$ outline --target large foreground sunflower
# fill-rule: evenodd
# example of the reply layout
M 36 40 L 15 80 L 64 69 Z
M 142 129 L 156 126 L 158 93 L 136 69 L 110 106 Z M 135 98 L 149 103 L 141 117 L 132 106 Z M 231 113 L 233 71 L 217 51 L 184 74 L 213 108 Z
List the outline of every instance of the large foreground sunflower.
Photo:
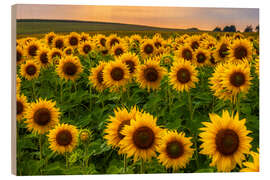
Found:
M 77 146 L 78 142 L 78 131 L 76 127 L 72 125 L 64 124 L 58 124 L 55 128 L 49 131 L 48 138 L 50 145 L 49 147 L 52 151 L 57 152 L 62 154 L 68 152 L 72 152 L 75 147 Z
M 58 65 L 56 70 L 58 74 L 62 79 L 75 81 L 78 77 L 82 71 L 82 66 L 80 62 L 79 58 L 72 56 L 66 56 L 60 60 L 60 64 Z
M 159 61 L 157 61 L 154 59 L 149 59 L 143 64 L 138 66 L 138 69 L 136 73 L 136 80 L 140 85 L 141 88 L 147 88 L 148 90 L 152 89 L 154 90 L 159 88 L 161 80 L 166 73 L 167 72 L 165 68 L 161 67 Z
M 47 132 L 59 123 L 59 117 L 60 113 L 58 108 L 55 107 L 56 103 L 50 100 L 46 100 L 40 99 L 35 102 L 31 103 L 28 109 L 27 108 L 26 116 L 25 116 L 27 120 L 25 122 L 28 129 L 29 130 L 35 132 L 33 133 L 43 134 Z
M 248 161 L 243 163 L 243 165 L 246 167 L 240 170 L 242 172 L 258 172 L 260 171 L 259 166 L 259 150 L 258 148 L 258 152 L 250 152 L 251 157 L 252 155 L 253 162 L 248 162 Z
M 179 59 L 174 62 L 170 72 L 169 75 L 169 81 L 173 88 L 181 92 L 186 91 L 188 92 L 190 88 L 194 88 L 195 87 L 195 83 L 198 82 L 197 73 L 198 73 L 196 69 L 191 63 L 190 61 L 186 61 L 183 59 Z
M 39 76 L 40 70 L 40 66 L 36 61 L 32 60 L 28 60 L 26 63 L 21 65 L 20 73 L 22 77 L 26 78 L 27 80 L 31 80 L 37 78 Z
M 155 152 L 158 146 L 158 142 L 159 142 L 161 138 L 161 134 L 162 130 L 156 125 L 156 120 L 158 120 L 151 115 L 147 113 L 137 113 L 136 116 L 136 120 L 132 119 L 129 126 L 125 126 L 121 132 L 121 134 L 125 137 L 119 142 L 121 152 L 127 154 L 127 158 L 133 156 L 134 158 L 134 162 L 135 162 L 139 159 L 141 159 L 145 161 L 151 159 L 151 158 L 156 156 L 156 152 Z
M 106 87 L 103 76 L 103 71 L 106 64 L 105 62 L 100 62 L 98 66 L 94 68 L 91 69 L 91 75 L 89 77 L 90 82 L 91 82 L 98 91 L 103 91 Z
M 16 97 L 16 118 L 19 123 L 24 117 L 26 113 L 26 111 L 29 105 L 27 101 L 27 100 L 26 96 L 17 94 Z
M 185 137 L 185 134 L 181 132 L 182 133 L 177 133 L 177 131 L 169 131 L 165 133 L 164 134 L 159 144 L 158 151 L 160 154 L 157 158 L 162 165 L 163 165 L 167 168 L 174 168 L 172 169 L 177 170 L 180 168 L 185 168 L 187 163 L 189 162 L 191 157 L 192 157 L 194 151 L 195 150 L 191 148 L 192 144 L 191 139 L 190 137 Z
M 252 45 L 248 39 L 238 39 L 240 40 L 235 40 L 231 46 L 230 45 L 229 52 L 229 60 L 233 63 L 242 63 L 244 59 L 251 61 L 252 59 Z
M 228 111 L 223 111 L 222 116 L 215 114 L 209 114 L 211 122 L 205 122 L 201 123 L 206 127 L 200 128 L 203 132 L 199 134 L 203 143 L 200 147 L 203 149 L 199 153 L 210 156 L 212 159 L 210 166 L 216 166 L 219 172 L 220 171 L 228 172 L 235 168 L 236 164 L 242 165 L 242 162 L 245 158 L 244 154 L 248 154 L 251 147 L 252 138 L 246 135 L 252 132 L 248 130 L 245 125 L 246 119 L 239 120 L 239 116 L 237 112 L 236 116 L 230 115 Z

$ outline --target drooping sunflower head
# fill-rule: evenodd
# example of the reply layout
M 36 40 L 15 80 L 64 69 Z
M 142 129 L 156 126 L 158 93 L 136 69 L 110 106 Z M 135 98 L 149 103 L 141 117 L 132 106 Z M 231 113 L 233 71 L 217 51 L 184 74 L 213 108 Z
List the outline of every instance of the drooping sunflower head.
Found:
M 89 41 L 83 41 L 85 42 L 80 43 L 79 47 L 79 51 L 81 55 L 85 55 L 89 54 L 93 49 L 94 51 L 95 46 L 94 48 L 94 44 Z
M 66 38 L 66 44 L 69 46 L 73 47 L 77 47 L 79 45 L 80 39 L 80 34 L 79 34 L 76 32 L 71 32 Z
M 58 124 L 54 129 L 50 130 L 48 135 L 48 140 L 50 144 L 49 148 L 53 151 L 58 153 L 63 154 L 67 152 L 72 152 L 75 147 L 77 146 L 78 142 L 78 131 L 76 127 L 72 125 L 64 124 Z
M 34 58 L 37 54 L 37 52 L 40 48 L 41 44 L 37 41 L 30 41 L 32 42 L 28 43 L 24 50 L 26 52 L 24 52 L 26 56 L 31 57 L 29 58 Z
M 216 46 L 216 48 L 214 54 L 215 59 L 219 62 L 223 62 L 228 58 L 229 50 L 229 49 L 231 42 L 229 38 L 223 37 Z
M 16 64 L 18 65 L 24 62 L 25 60 L 24 56 L 24 52 L 22 48 L 19 46 L 17 46 L 16 49 Z
M 246 60 L 251 61 L 252 59 L 252 44 L 248 41 L 250 40 L 244 39 L 241 39 L 233 41 L 233 43 L 229 48 L 229 58 L 230 62 L 235 63 L 242 63 L 243 59 L 248 59 Z
M 151 115 L 147 113 L 137 113 L 136 116 L 136 120 L 132 119 L 129 126 L 125 126 L 121 132 L 121 134 L 125 136 L 124 137 L 120 142 L 119 144 L 121 153 L 126 153 L 128 158 L 129 157 L 133 156 L 135 162 L 139 159 L 141 159 L 145 161 L 151 159 L 151 158 L 156 156 L 156 152 L 155 152 L 158 146 L 158 142 L 160 141 L 161 137 L 161 130 L 156 124 L 156 120 L 158 120 Z
M 211 64 L 210 63 L 210 53 L 209 51 L 202 48 L 198 48 L 197 50 L 196 48 L 195 55 L 195 64 L 199 67 L 203 66 Z
M 63 56 L 63 53 L 61 49 L 56 48 L 52 48 L 49 52 L 48 55 L 49 61 L 53 62 L 55 65 L 58 65 L 60 60 Z
M 74 49 L 71 47 L 66 47 L 63 51 L 64 55 L 69 56 L 73 55 Z
M 51 33 L 47 33 L 45 36 L 45 39 L 48 46 L 51 46 L 54 38 L 56 37 L 56 34 L 53 32 L 49 32 Z
M 26 111 L 29 105 L 27 101 L 26 95 L 25 97 L 22 93 L 21 95 L 17 94 L 16 97 L 16 118 L 18 122 L 22 122 L 20 121 L 25 117 Z
M 148 90 L 152 89 L 154 90 L 159 88 L 160 84 L 160 83 L 162 79 L 166 73 L 167 72 L 165 68 L 160 66 L 160 62 L 154 59 L 148 59 L 145 63 L 138 66 L 138 69 L 136 73 L 136 80 L 140 85 L 141 88 L 147 88 Z
M 55 48 L 60 49 L 64 49 L 65 45 L 66 47 L 65 38 L 62 36 L 57 35 L 53 40 L 52 42 L 52 46 Z
M 138 66 L 140 63 L 138 56 L 136 54 L 128 52 L 129 53 L 125 53 L 119 57 L 119 59 L 120 61 L 128 66 L 129 72 L 131 75 L 135 75 L 136 70 Z
M 89 77 L 90 82 L 91 82 L 98 91 L 104 91 L 102 90 L 106 89 L 106 85 L 104 81 L 103 72 L 104 68 L 106 65 L 106 63 L 101 61 L 97 67 L 91 69 L 91 73 Z
M 121 41 L 120 37 L 119 37 L 115 34 L 111 34 L 107 39 L 105 44 L 108 49 L 110 49 L 117 44 L 119 44 Z
M 148 40 L 144 40 L 140 47 L 141 56 L 144 58 L 150 57 L 154 55 L 156 50 L 153 40 L 147 39 Z
M 80 40 L 81 42 L 90 41 L 90 37 L 89 34 L 82 32 L 80 35 Z
M 124 43 L 118 43 L 114 45 L 111 49 L 111 54 L 116 57 L 118 57 L 122 55 L 127 52 L 128 48 L 126 44 Z
M 58 65 L 56 70 L 58 74 L 62 79 L 75 81 L 79 76 L 83 69 L 83 68 L 80 61 L 78 57 L 72 56 L 66 56 L 61 59 L 59 65 Z
M 37 61 L 31 60 L 27 60 L 26 63 L 21 65 L 20 73 L 22 77 L 26 78 L 27 80 L 31 80 L 37 78 L 39 75 L 40 71 L 40 67 L 39 63 L 35 62 Z
M 158 151 L 160 154 L 157 158 L 161 164 L 165 166 L 167 168 L 174 168 L 172 169 L 177 170 L 180 168 L 185 168 L 187 164 L 190 160 L 192 156 L 194 151 L 195 150 L 191 148 L 192 145 L 191 138 L 187 137 L 185 137 L 185 134 L 181 132 L 182 133 L 178 133 L 177 131 L 167 131 L 162 137 L 159 143 Z
M 49 51 L 51 51 L 47 48 L 43 47 L 37 52 L 36 60 L 41 66 L 42 67 L 46 68 L 47 67 L 52 64 L 52 60 L 53 59 L 49 58 Z
M 252 157 L 253 162 L 249 162 L 247 161 L 242 164 L 246 167 L 240 170 L 242 172 L 258 172 L 260 171 L 259 166 L 259 148 L 258 150 L 257 148 L 258 152 L 255 152 L 251 151 L 250 154 Z
M 127 65 L 118 60 L 114 61 L 112 61 L 107 64 L 104 68 L 103 73 L 104 83 L 109 87 L 117 89 L 124 86 L 126 84 L 127 84 L 130 78 L 130 74 Z
M 193 62 L 195 60 L 195 56 L 193 51 L 192 48 L 187 45 L 183 45 L 182 47 L 181 45 L 179 49 L 176 53 L 176 57 L 182 58 L 188 61 Z
M 135 113 L 133 111 L 129 112 L 128 111 L 126 108 L 117 108 L 115 109 L 114 110 L 114 116 L 110 116 L 108 122 L 104 131 L 107 134 L 103 137 L 107 140 L 107 143 L 113 147 L 119 147 L 119 144 L 121 140 L 125 137 L 121 132 L 125 126 L 129 126 L 132 119 L 135 119 L 136 114 L 136 110 Z
M 239 120 L 239 116 L 237 112 L 236 116 L 230 115 L 228 111 L 223 111 L 222 116 L 215 114 L 209 114 L 211 122 L 203 122 L 204 127 L 199 129 L 204 132 L 199 134 L 202 142 L 203 142 L 201 146 L 202 150 L 199 153 L 210 156 L 212 159 L 210 166 L 216 166 L 219 171 L 223 171 L 228 172 L 235 168 L 236 164 L 242 165 L 242 162 L 245 158 L 244 154 L 248 154 L 250 147 L 251 149 L 251 144 L 252 138 L 247 135 L 252 132 L 248 130 L 245 125 L 246 119 Z
M 192 65 L 190 61 L 186 61 L 183 59 L 176 59 L 172 66 L 171 71 L 169 74 L 169 81 L 173 88 L 181 92 L 186 91 L 188 92 L 190 88 L 194 88 L 195 87 L 195 83 L 198 82 L 197 74 L 198 74 L 197 70 L 196 70 L 195 66 Z
M 231 91 L 234 96 L 241 92 L 246 93 L 247 93 L 248 90 L 250 86 L 251 82 L 250 83 L 251 78 L 250 73 L 250 67 L 248 63 L 244 63 L 240 64 L 232 64 L 228 65 L 224 72 L 223 77 L 223 86 L 230 91 Z
M 25 116 L 27 120 L 25 122 L 28 129 L 29 130 L 35 133 L 42 134 L 46 133 L 56 125 L 59 123 L 59 117 L 60 113 L 58 108 L 56 108 L 56 102 L 50 101 L 52 100 L 46 100 L 40 99 L 30 104 Z

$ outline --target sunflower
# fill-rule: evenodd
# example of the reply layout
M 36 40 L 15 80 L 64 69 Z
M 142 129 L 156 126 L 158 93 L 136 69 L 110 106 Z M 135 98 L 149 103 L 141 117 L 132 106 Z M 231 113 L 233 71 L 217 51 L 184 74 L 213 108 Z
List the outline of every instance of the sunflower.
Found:
M 45 39 L 48 46 L 51 46 L 54 38 L 56 37 L 56 34 L 53 32 L 49 32 L 51 33 L 47 33 L 45 36 Z
M 32 41 L 25 47 L 24 51 L 26 52 L 24 52 L 26 56 L 31 57 L 29 58 L 34 58 L 37 54 L 37 52 L 40 48 L 40 43 L 37 41 Z
M 259 66 L 260 61 L 259 63 L 259 57 L 255 59 L 255 72 L 259 78 L 259 75 L 260 71 L 259 73 L 260 66 L 259 68 L 260 64 Z
M 66 38 L 66 44 L 69 46 L 73 47 L 73 48 L 78 46 L 80 41 L 80 35 L 79 34 L 75 32 L 71 32 Z
M 106 63 L 101 61 L 97 67 L 91 69 L 91 75 L 89 77 L 90 82 L 91 82 L 98 91 L 103 91 L 106 87 L 106 86 L 104 82 L 103 74 L 103 70 L 106 65 Z
M 54 129 L 50 130 L 48 135 L 48 140 L 50 144 L 49 148 L 53 151 L 58 153 L 63 154 L 67 152 L 72 152 L 75 147 L 77 146 L 78 142 L 78 131 L 76 127 L 72 125 L 64 124 L 58 124 Z
M 105 48 L 106 46 L 106 42 L 107 40 L 105 35 L 99 34 L 94 37 L 96 44 L 97 47 L 100 48 Z
M 144 58 L 146 58 L 154 55 L 155 53 L 156 48 L 155 47 L 153 40 L 147 39 L 148 40 L 144 40 L 140 47 L 141 56 Z
M 162 131 L 156 124 L 157 119 L 155 118 L 151 115 L 147 113 L 137 113 L 136 116 L 136 120 L 132 119 L 131 118 L 130 124 L 129 126 L 125 126 L 121 132 L 120 133 L 125 137 L 119 142 L 121 154 L 122 153 L 127 154 L 127 158 L 133 156 L 134 158 L 134 162 L 135 162 L 139 159 L 141 159 L 145 161 L 147 160 L 151 160 L 151 158 L 156 156 L 156 152 L 155 152 L 158 146 L 158 142 L 160 141 L 161 137 L 161 133 Z
M 19 123 L 24 117 L 26 113 L 26 111 L 29 105 L 27 101 L 27 100 L 26 96 L 17 94 L 16 97 L 16 118 Z
M 229 57 L 230 62 L 235 63 L 243 62 L 241 61 L 244 59 L 248 59 L 246 60 L 251 61 L 252 59 L 252 44 L 248 41 L 250 40 L 244 39 L 238 39 L 240 40 L 235 40 L 231 46 L 229 48 L 229 54 L 228 59 Z
M 46 100 L 40 99 L 30 104 L 25 116 L 27 120 L 25 122 L 28 129 L 29 130 L 35 132 L 33 133 L 43 134 L 47 132 L 59 123 L 59 118 L 60 114 L 59 109 L 55 107 L 57 103 L 50 100 Z
M 193 52 L 194 51 L 200 47 L 200 36 L 196 35 L 192 35 L 194 36 L 191 36 L 185 40 L 185 44 L 186 42 L 188 46 L 192 48 Z
M 256 152 L 252 152 L 254 151 L 250 152 L 251 157 L 252 155 L 253 162 L 244 162 L 243 165 L 247 167 L 240 170 L 242 172 L 259 172 L 259 153 Z M 259 152 L 259 148 L 258 151 Z
M 117 44 L 121 42 L 121 39 L 115 34 L 111 34 L 107 39 L 105 44 L 106 44 L 107 49 L 110 49 Z
M 59 49 L 63 49 L 65 46 L 65 40 L 63 36 L 60 36 L 58 35 L 53 39 L 52 43 L 52 47 Z
M 244 63 L 240 64 L 229 64 L 225 70 L 222 79 L 222 83 L 224 87 L 230 91 L 231 91 L 233 96 L 236 96 L 239 92 L 247 93 L 251 83 L 250 80 L 252 79 L 250 75 L 250 67 L 247 63 Z
M 163 38 L 160 36 L 155 36 L 153 39 L 154 45 L 156 49 L 158 49 L 162 47 L 164 42 Z
M 69 56 L 73 55 L 74 50 L 73 49 L 72 47 L 66 47 L 63 51 L 64 55 Z
M 128 48 L 125 43 L 118 43 L 112 47 L 111 50 L 111 54 L 115 56 L 116 57 L 118 57 L 127 52 Z
M 81 42 L 90 41 L 90 37 L 89 34 L 82 32 L 80 35 L 80 40 Z
M 244 35 L 240 33 L 236 33 L 233 35 L 233 39 L 236 40 L 243 39 L 244 37 Z
M 161 67 L 159 61 L 158 61 L 154 59 L 149 59 L 143 64 L 138 66 L 138 68 L 136 74 L 136 79 L 138 83 L 139 83 L 141 88 L 147 88 L 148 90 L 153 89 L 153 90 L 158 89 L 161 81 L 163 77 L 166 73 L 167 72 L 165 68 Z
M 183 59 L 177 59 L 173 64 L 173 65 L 169 74 L 169 81 L 173 88 L 181 92 L 186 91 L 188 92 L 190 88 L 194 88 L 195 87 L 195 83 L 198 82 L 197 74 L 198 74 L 197 70 L 196 69 L 191 63 L 190 61 L 186 61 Z
M 55 48 L 53 48 L 49 51 L 48 56 L 49 60 L 55 64 L 58 65 L 60 60 L 63 56 L 63 53 L 61 49 Z
M 127 65 L 118 60 L 114 61 L 112 61 L 107 64 L 104 68 L 103 73 L 104 82 L 108 87 L 112 87 L 117 89 L 120 87 L 125 85 L 129 81 L 130 75 Z
M 214 55 L 214 57 L 217 61 L 218 62 L 224 62 L 228 57 L 229 52 L 229 48 L 231 43 L 229 38 L 223 37 L 216 46 L 216 48 L 213 55 Z
M 79 138 L 82 143 L 89 143 L 92 139 L 92 131 L 91 131 L 87 129 L 84 129 L 80 130 L 79 134 Z
M 194 53 L 195 59 L 195 64 L 199 67 L 204 66 L 210 64 L 210 53 L 209 51 L 202 48 L 199 48 L 195 50 L 195 55 Z
M 217 40 L 213 37 L 208 37 L 208 38 L 202 41 L 202 47 L 206 48 L 204 49 L 209 49 L 210 50 L 214 48 L 215 48 L 216 44 L 217 44 Z
M 80 43 L 78 48 L 81 55 L 86 55 L 90 53 L 94 48 L 94 44 L 89 41 L 85 41 L 81 43 Z
M 45 68 L 52 64 L 52 59 L 48 57 L 50 56 L 48 55 L 50 50 L 47 48 L 43 47 L 37 52 L 36 61 L 42 66 L 40 67 L 45 67 Z
M 17 46 L 16 49 L 16 64 L 18 65 L 24 62 L 25 60 L 24 56 L 24 52 L 22 48 L 19 46 Z
M 134 34 L 130 36 L 131 43 L 132 42 L 136 42 L 134 43 L 140 44 L 142 40 L 142 37 L 141 36 L 137 34 Z
M 21 76 L 27 79 L 27 80 L 31 80 L 37 78 L 39 76 L 40 70 L 40 66 L 36 61 L 32 60 L 27 60 L 26 63 L 21 65 L 20 72 Z
M 82 67 L 81 63 L 78 57 L 72 56 L 66 56 L 61 59 L 59 65 L 58 65 L 56 70 L 58 74 L 62 79 L 75 81 L 78 77 L 82 71 L 83 70 Z
M 185 137 L 185 133 L 179 132 L 181 133 L 177 133 L 177 131 L 169 131 L 165 133 L 164 133 L 157 149 L 157 150 L 160 154 L 157 158 L 161 164 L 165 166 L 167 168 L 171 168 L 171 166 L 174 170 L 178 170 L 180 168 L 185 168 L 187 163 L 189 162 L 191 157 L 192 157 L 194 151 L 195 150 L 191 148 L 192 144 L 191 139 L 190 137 Z
M 20 94 L 21 88 L 21 81 L 20 77 L 16 74 L 16 94 Z
M 138 66 L 140 63 L 138 56 L 136 54 L 128 52 L 129 53 L 125 53 L 119 57 L 119 59 L 120 61 L 128 66 L 129 72 L 131 75 L 135 75 L 136 70 Z
M 126 125 L 129 126 L 131 120 L 136 118 L 136 113 L 139 112 L 136 108 L 135 105 L 130 112 L 125 108 L 118 108 L 114 109 L 114 116 L 110 116 L 108 122 L 104 131 L 106 135 L 104 137 L 107 141 L 108 144 L 115 148 L 115 147 L 119 147 L 119 144 L 121 140 L 125 137 L 121 132 Z
M 180 47 L 179 50 L 176 51 L 176 57 L 182 58 L 188 61 L 194 62 L 193 61 L 195 60 L 195 56 L 193 50 L 188 45 L 184 45 Z
M 228 172 L 235 168 L 236 164 L 242 165 L 242 162 L 245 158 L 244 154 L 248 153 L 251 146 L 250 142 L 251 144 L 252 138 L 246 135 L 252 132 L 247 129 L 245 125 L 246 119 L 239 120 L 239 116 L 237 112 L 235 116 L 230 115 L 228 111 L 223 111 L 222 116 L 215 114 L 209 114 L 211 122 L 205 122 L 201 123 L 206 127 L 200 128 L 203 132 L 199 134 L 202 142 L 200 154 L 209 155 L 212 159 L 210 166 L 217 166 L 218 171 L 223 171 Z

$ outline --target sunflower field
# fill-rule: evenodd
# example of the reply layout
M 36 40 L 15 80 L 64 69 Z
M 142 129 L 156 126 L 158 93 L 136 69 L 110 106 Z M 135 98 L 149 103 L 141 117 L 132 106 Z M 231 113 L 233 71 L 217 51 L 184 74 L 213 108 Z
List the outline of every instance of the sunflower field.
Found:
M 134 33 L 126 36 L 120 33 L 103 34 L 99 33 L 93 34 L 72 32 L 68 34 L 58 34 L 51 32 L 39 37 L 25 37 L 16 39 L 16 60 L 17 78 L 16 82 L 17 156 L 17 175 L 128 174 L 159 173 L 239 172 L 259 171 L 259 33 L 208 33 L 204 32 L 181 34 L 171 32 L 166 37 L 159 33 Z

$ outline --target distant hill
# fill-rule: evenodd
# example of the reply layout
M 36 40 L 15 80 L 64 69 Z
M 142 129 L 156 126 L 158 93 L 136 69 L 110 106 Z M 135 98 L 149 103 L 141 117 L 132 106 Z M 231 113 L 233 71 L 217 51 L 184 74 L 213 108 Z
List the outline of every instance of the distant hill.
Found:
M 52 20 L 30 19 L 17 19 L 17 33 L 18 35 L 23 34 L 38 34 L 50 32 L 52 31 L 58 33 L 73 32 L 71 31 L 79 32 L 102 31 L 169 31 L 167 32 L 173 31 L 171 32 L 185 31 L 189 32 L 200 31 L 200 30 L 196 28 L 184 29 L 179 29 L 163 28 L 148 26 L 129 24 L 116 23 L 96 22 L 88 21 L 66 20 Z

